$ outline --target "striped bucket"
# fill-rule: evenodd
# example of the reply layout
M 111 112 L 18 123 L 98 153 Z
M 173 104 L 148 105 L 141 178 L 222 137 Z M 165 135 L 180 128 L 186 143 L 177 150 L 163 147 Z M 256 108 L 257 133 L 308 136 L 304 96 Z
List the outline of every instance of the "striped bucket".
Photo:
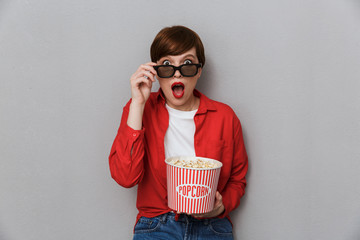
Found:
M 202 157 L 172 157 L 165 160 L 167 167 L 167 183 L 168 207 L 178 212 L 191 214 L 204 213 L 209 212 L 213 209 L 215 201 L 215 196 L 222 164 L 222 163 L 216 160 Z M 173 165 L 173 161 L 178 159 L 183 161 L 194 160 L 201 160 L 206 162 L 215 163 L 215 168 L 192 168 Z

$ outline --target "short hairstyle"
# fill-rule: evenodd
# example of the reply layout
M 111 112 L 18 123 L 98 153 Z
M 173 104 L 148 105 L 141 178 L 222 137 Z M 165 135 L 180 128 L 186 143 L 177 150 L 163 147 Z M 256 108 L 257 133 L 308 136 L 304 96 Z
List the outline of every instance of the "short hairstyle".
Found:
M 151 58 L 152 62 L 156 62 L 161 58 L 165 56 L 172 55 L 179 55 L 195 47 L 197 57 L 200 63 L 204 66 L 205 62 L 205 53 L 203 45 L 201 40 L 197 33 L 190 29 L 186 27 L 182 26 L 173 26 L 164 28 L 157 34 L 151 46 L 150 51 Z

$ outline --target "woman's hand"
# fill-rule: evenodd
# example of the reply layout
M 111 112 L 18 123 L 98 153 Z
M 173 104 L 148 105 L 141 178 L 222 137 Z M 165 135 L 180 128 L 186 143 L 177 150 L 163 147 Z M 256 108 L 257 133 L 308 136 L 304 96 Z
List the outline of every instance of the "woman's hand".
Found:
M 152 67 L 156 65 L 156 63 L 151 62 L 144 64 L 140 65 L 140 66 L 135 73 L 131 76 L 130 81 L 131 87 L 132 103 L 136 104 L 140 106 L 143 106 L 149 97 L 151 92 L 152 84 L 155 80 L 156 70 Z
M 192 214 L 193 217 L 198 218 L 208 218 L 215 217 L 221 214 L 222 214 L 225 209 L 222 201 L 222 197 L 220 193 L 217 191 L 215 196 L 215 200 L 214 209 L 210 212 L 202 214 Z
M 156 71 L 153 67 L 157 63 L 150 62 L 145 64 L 140 65 L 136 72 L 132 75 L 130 79 L 132 100 L 130 106 L 129 114 L 127 121 L 128 126 L 134 129 L 134 130 L 138 130 L 142 129 L 142 120 L 145 104 L 151 93 L 152 84 L 155 80 Z

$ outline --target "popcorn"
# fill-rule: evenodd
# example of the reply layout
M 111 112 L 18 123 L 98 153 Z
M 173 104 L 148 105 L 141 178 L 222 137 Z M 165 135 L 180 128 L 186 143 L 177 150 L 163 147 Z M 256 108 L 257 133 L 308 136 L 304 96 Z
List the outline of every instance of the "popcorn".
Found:
M 182 159 L 174 159 L 169 162 L 169 163 L 175 166 L 187 168 L 199 168 L 201 169 L 216 168 L 217 166 L 216 162 L 206 161 L 202 159 L 186 159 L 188 160 Z
M 213 210 L 215 202 L 215 197 L 220 174 L 222 165 L 220 161 L 213 159 L 197 156 L 176 156 L 165 159 L 167 179 L 167 187 L 168 207 L 176 211 L 190 214 L 205 213 Z

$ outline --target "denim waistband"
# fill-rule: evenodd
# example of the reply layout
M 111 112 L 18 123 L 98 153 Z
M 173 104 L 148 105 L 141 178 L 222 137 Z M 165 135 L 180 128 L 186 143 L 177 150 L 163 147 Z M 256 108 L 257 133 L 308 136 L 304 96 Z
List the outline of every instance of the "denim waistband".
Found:
M 175 214 L 175 213 L 171 211 L 171 212 L 166 213 L 158 216 L 162 222 L 167 222 L 165 221 L 169 219 L 174 220 L 180 222 L 188 223 L 193 222 L 202 222 L 205 224 L 207 224 L 209 221 L 209 219 L 197 219 L 191 216 L 192 215 L 182 214 Z

